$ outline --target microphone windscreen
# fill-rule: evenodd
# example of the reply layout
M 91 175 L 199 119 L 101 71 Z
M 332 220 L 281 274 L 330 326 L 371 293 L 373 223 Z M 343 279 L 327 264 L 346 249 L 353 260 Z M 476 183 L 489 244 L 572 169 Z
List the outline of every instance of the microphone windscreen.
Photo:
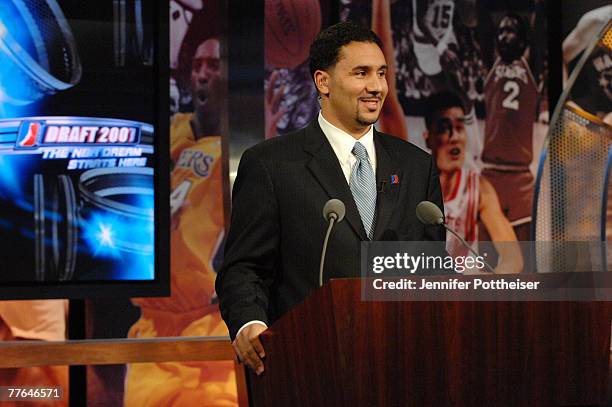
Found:
M 441 210 L 435 203 L 428 201 L 421 201 L 417 206 L 416 211 L 416 215 L 420 222 L 426 225 L 439 225 L 444 223 L 444 218 L 443 214 Z
M 338 199 L 331 199 L 326 202 L 323 208 L 323 216 L 326 221 L 329 221 L 331 214 L 336 214 L 337 217 L 336 222 L 337 223 L 343 220 L 346 211 L 344 203 Z

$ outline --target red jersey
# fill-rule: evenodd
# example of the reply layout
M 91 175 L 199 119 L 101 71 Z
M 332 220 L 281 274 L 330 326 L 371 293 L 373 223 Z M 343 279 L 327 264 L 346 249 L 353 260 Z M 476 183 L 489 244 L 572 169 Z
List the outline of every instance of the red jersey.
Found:
M 536 115 L 538 95 L 537 86 L 527 62 L 522 58 L 506 64 L 499 57 L 485 80 L 485 100 L 486 112 L 485 139 L 482 159 L 485 163 L 527 167 L 532 162 L 533 154 L 532 144 L 533 124 L 536 120 Z

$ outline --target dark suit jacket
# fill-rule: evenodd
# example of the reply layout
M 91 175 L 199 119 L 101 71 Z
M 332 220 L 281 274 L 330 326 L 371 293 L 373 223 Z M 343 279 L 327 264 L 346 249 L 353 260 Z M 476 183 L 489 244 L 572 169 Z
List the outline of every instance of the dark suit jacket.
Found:
M 329 199 L 336 198 L 344 202 L 346 207 L 346 219 L 336 225 L 331 234 L 327 251 L 324 278 L 360 277 L 360 242 L 367 238 L 359 213 L 336 155 L 315 119 L 305 128 L 290 134 L 263 142 L 245 151 L 241 159 L 233 190 L 231 224 L 225 248 L 225 261 L 216 279 L 216 289 L 220 302 L 220 310 L 233 339 L 242 325 L 253 320 L 260 320 L 269 324 L 306 297 L 318 284 L 318 272 L 322 245 L 328 224 L 322 216 L 322 208 Z M 445 240 L 445 232 L 441 227 L 425 227 L 416 219 L 415 208 L 420 201 L 429 200 L 443 207 L 438 175 L 433 158 L 417 147 L 400 139 L 375 131 L 374 138 L 377 160 L 376 176 L 380 191 L 378 195 L 374 240 Z M 398 175 L 399 183 L 391 184 L 391 175 Z

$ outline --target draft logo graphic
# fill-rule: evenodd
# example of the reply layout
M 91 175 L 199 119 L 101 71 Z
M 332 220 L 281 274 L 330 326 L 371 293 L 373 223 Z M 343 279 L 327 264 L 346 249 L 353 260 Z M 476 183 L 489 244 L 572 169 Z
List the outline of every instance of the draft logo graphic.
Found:
M 22 126 L 18 135 L 16 147 L 21 148 L 34 148 L 37 146 L 38 136 L 42 127 L 41 123 L 37 122 L 29 122 Z

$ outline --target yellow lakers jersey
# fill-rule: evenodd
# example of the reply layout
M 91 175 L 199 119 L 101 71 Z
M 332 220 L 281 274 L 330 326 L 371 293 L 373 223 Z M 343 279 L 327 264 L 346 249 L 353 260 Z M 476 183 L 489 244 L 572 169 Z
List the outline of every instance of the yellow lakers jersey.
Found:
M 173 312 L 192 312 L 203 308 L 209 304 L 214 291 L 215 272 L 211 263 L 222 239 L 224 226 L 221 153 L 221 136 L 204 137 L 196 140 L 190 124 L 191 114 L 176 114 L 171 127 L 171 156 L 173 163 L 171 178 L 171 297 L 140 299 L 135 302 L 144 308 L 150 308 Z

